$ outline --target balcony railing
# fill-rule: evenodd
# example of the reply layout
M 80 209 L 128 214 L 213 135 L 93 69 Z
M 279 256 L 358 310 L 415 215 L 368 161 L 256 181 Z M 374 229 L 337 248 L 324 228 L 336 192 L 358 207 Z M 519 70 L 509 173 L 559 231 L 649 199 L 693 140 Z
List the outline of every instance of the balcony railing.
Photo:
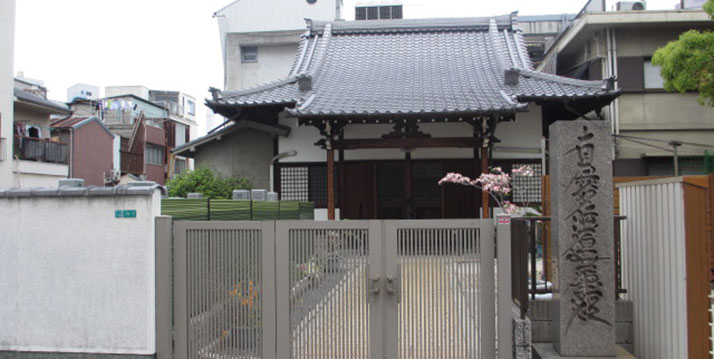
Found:
M 137 175 L 141 175 L 144 174 L 143 167 L 143 156 L 144 155 L 125 151 L 121 151 L 121 173 L 129 173 Z
M 68 146 L 65 144 L 53 141 L 48 139 L 20 136 L 15 136 L 14 151 L 14 156 L 16 156 L 20 159 L 66 164 L 68 163 Z

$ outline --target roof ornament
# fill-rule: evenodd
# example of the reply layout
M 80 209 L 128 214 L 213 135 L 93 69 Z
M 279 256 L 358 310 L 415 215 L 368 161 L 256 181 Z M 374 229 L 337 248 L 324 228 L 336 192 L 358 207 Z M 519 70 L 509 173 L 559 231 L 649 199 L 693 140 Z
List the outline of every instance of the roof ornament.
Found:
M 520 70 L 516 68 L 510 68 L 505 70 L 504 71 L 504 77 L 505 85 L 511 86 L 515 86 L 518 85 L 519 81 L 520 74 Z
M 312 76 L 305 74 L 301 74 L 297 76 L 298 87 L 300 91 L 308 91 L 312 90 Z

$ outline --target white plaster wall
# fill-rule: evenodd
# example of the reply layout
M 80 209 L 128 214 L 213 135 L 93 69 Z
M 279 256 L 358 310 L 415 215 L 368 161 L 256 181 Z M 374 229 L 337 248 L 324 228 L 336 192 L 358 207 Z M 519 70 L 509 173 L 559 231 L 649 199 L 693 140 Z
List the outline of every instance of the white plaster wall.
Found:
M 280 124 L 292 128 L 288 137 L 279 137 L 279 153 L 295 150 L 297 151 L 297 156 L 283 158 L 279 162 L 326 162 L 326 154 L 324 150 L 313 144 L 321 139 L 319 132 L 314 126 L 298 126 L 296 118 L 285 118 L 281 112 L 279 120 Z
M 4 149 L 0 149 L 5 154 L 4 161 L 0 161 L 0 188 L 12 187 L 13 183 L 12 161 L 10 161 L 13 146 L 12 142 L 13 104 L 14 97 L 13 90 L 14 31 L 15 15 L 15 0 L 2 0 L 0 3 L 0 137 L 6 138 Z
M 493 153 L 493 158 L 498 159 L 533 158 L 541 158 L 540 154 L 542 134 L 542 114 L 541 107 L 530 103 L 528 112 L 517 113 L 515 122 L 504 122 L 498 124 L 495 135 L 501 142 L 495 145 Z
M 288 75 L 294 59 L 295 54 L 298 48 L 299 37 L 296 35 L 294 43 L 290 44 L 268 45 L 258 45 L 258 57 L 257 62 L 241 62 L 240 45 L 247 45 L 229 40 L 229 45 L 226 49 L 226 57 L 227 61 L 226 72 L 226 90 L 234 90 L 253 87 L 283 78 Z
M 0 199 L 0 226 L 2 233 L 0 244 L 0 343 L 0 350 L 102 353 L 155 354 L 155 316 L 154 217 L 160 214 L 160 195 L 158 189 L 153 196 L 63 197 Z M 114 219 L 115 209 L 136 209 L 136 219 Z

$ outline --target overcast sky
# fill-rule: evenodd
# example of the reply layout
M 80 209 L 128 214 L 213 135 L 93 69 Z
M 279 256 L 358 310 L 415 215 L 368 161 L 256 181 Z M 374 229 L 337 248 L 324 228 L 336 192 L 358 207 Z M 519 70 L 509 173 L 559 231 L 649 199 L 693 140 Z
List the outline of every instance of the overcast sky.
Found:
M 202 104 L 209 86 L 223 87 L 223 71 L 217 23 L 212 17 L 213 12 L 229 4 L 232 0 L 126 0 L 122 1 L 96 0 L 16 0 L 15 71 L 23 71 L 26 77 L 45 81 L 51 99 L 66 101 L 66 88 L 80 82 L 102 87 L 117 85 L 142 85 L 153 89 L 182 91 L 197 98 L 197 120 L 199 124 L 199 134 L 205 133 L 205 108 Z M 586 1 L 566 0 L 403 0 L 405 18 L 481 16 L 505 14 L 518 10 L 520 15 L 577 13 Z M 649 0 L 647 9 L 672 9 L 677 0 Z M 344 0 L 343 18 L 353 20 L 355 0 Z M 608 0 L 608 8 L 614 1 Z

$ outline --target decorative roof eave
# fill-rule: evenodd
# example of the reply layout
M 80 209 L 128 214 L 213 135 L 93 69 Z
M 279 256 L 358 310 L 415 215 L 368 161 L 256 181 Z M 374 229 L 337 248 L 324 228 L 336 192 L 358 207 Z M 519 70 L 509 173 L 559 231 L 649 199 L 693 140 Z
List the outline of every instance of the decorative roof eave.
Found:
M 393 124 L 401 122 L 433 123 L 456 122 L 469 122 L 493 119 L 501 121 L 506 121 L 513 120 L 518 112 L 523 112 L 527 110 L 526 104 L 521 104 L 513 108 L 497 110 L 473 111 L 467 111 L 419 113 L 402 113 L 362 114 L 358 113 L 354 114 L 330 114 L 290 116 L 298 119 L 299 125 L 319 125 L 328 122 L 345 125 L 354 124 Z

